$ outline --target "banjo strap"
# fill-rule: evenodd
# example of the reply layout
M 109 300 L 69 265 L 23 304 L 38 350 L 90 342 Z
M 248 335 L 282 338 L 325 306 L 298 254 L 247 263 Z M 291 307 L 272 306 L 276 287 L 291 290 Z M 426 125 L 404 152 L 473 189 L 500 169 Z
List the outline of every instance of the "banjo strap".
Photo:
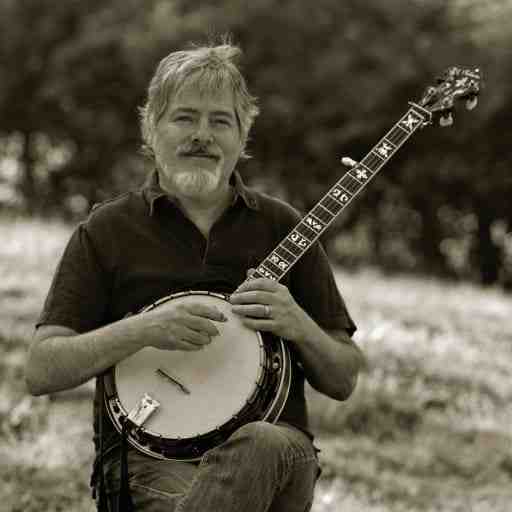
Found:
M 97 500 L 97 508 L 98 512 L 108 512 L 110 509 L 108 502 L 105 485 L 104 464 L 104 457 L 106 452 L 104 448 L 104 434 L 103 423 L 106 417 L 106 408 L 104 398 L 105 389 L 104 376 L 100 375 L 97 382 L 99 395 L 101 397 L 99 411 L 99 423 L 98 427 L 99 443 L 99 451 L 98 456 L 95 462 L 91 478 L 91 483 L 93 499 Z M 128 449 L 127 434 L 127 423 L 125 422 L 121 433 L 120 458 L 120 487 L 117 512 L 134 512 L 134 508 L 129 488 L 128 475 L 128 466 L 127 453 Z
M 120 491 L 117 512 L 134 512 L 134 507 L 130 493 L 128 477 L 128 462 L 127 458 L 128 444 L 127 438 L 128 432 L 128 423 L 126 419 L 123 424 L 121 436 L 121 446 Z
M 104 385 L 103 375 L 99 375 L 97 380 L 98 392 L 98 396 L 100 397 L 98 426 L 99 444 L 99 453 L 94 465 L 90 484 L 92 488 L 92 495 L 93 499 L 97 500 L 97 508 L 99 512 L 107 512 L 108 510 L 107 500 L 105 487 L 104 468 L 103 466 L 104 456 L 103 422 L 105 417 L 104 390 L 105 386 Z M 98 490 L 96 484 L 98 483 Z

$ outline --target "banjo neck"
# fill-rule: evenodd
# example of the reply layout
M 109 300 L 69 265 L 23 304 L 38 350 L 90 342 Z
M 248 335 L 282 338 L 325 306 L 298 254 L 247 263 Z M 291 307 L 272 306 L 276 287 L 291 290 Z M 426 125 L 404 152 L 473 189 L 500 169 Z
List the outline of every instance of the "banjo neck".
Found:
M 245 281 L 263 277 L 279 281 L 318 239 L 340 214 L 385 165 L 390 159 L 419 128 L 432 124 L 434 114 L 442 127 L 452 125 L 455 100 L 465 100 L 467 109 L 472 110 L 476 105 L 481 86 L 481 74 L 478 68 L 472 69 L 453 66 L 445 71 L 442 77 L 438 78 L 435 85 L 428 86 L 418 103 L 409 102 L 409 109 L 365 156 L 342 176 L 265 259 L 259 265 L 256 269 Z
M 279 282 L 293 266 L 319 238 L 341 213 L 387 163 L 391 158 L 418 129 L 430 123 L 432 115 L 430 111 L 417 104 L 411 102 L 408 110 L 366 155 L 363 159 L 346 172 L 299 222 L 293 229 L 259 265 L 246 281 L 263 277 Z

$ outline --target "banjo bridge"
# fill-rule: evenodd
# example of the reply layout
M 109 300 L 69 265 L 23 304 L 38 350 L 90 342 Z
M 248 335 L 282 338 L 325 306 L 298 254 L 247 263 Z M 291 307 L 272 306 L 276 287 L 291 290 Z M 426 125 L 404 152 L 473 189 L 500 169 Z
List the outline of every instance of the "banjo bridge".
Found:
M 168 373 L 159 368 L 154 372 L 161 377 L 165 379 L 170 383 L 174 385 L 184 393 L 186 394 L 190 394 L 191 393 L 189 389 L 182 383 L 179 380 L 172 376 Z

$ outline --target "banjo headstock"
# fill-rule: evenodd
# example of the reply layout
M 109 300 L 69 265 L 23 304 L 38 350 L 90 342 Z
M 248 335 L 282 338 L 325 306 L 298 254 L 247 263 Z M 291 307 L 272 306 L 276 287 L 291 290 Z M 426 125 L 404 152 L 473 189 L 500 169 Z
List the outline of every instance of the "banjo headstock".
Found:
M 450 126 L 453 122 L 453 113 L 456 101 L 465 100 L 466 109 L 471 110 L 476 107 L 478 100 L 478 96 L 482 86 L 480 69 L 476 68 L 472 69 L 453 66 L 446 70 L 442 76 L 438 78 L 436 84 L 428 87 L 418 104 L 430 112 L 438 118 L 441 126 Z

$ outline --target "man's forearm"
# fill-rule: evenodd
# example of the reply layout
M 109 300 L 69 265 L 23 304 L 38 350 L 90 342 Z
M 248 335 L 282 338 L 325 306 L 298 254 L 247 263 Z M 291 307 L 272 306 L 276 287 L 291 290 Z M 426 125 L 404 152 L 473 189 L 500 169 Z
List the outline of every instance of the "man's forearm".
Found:
M 293 344 L 300 356 L 307 380 L 315 389 L 337 400 L 346 400 L 351 394 L 355 387 L 358 374 L 364 363 L 364 356 L 345 331 L 336 331 L 326 332 L 315 323 L 312 319 L 308 317 L 305 326 L 303 339 L 295 340 Z
M 132 317 L 84 334 L 78 334 L 67 328 L 56 326 L 43 326 L 37 330 L 29 354 L 26 370 L 26 381 L 29 391 L 35 395 L 40 395 L 70 389 L 84 383 L 135 352 L 141 348 L 140 329 L 137 328 L 135 318 Z

